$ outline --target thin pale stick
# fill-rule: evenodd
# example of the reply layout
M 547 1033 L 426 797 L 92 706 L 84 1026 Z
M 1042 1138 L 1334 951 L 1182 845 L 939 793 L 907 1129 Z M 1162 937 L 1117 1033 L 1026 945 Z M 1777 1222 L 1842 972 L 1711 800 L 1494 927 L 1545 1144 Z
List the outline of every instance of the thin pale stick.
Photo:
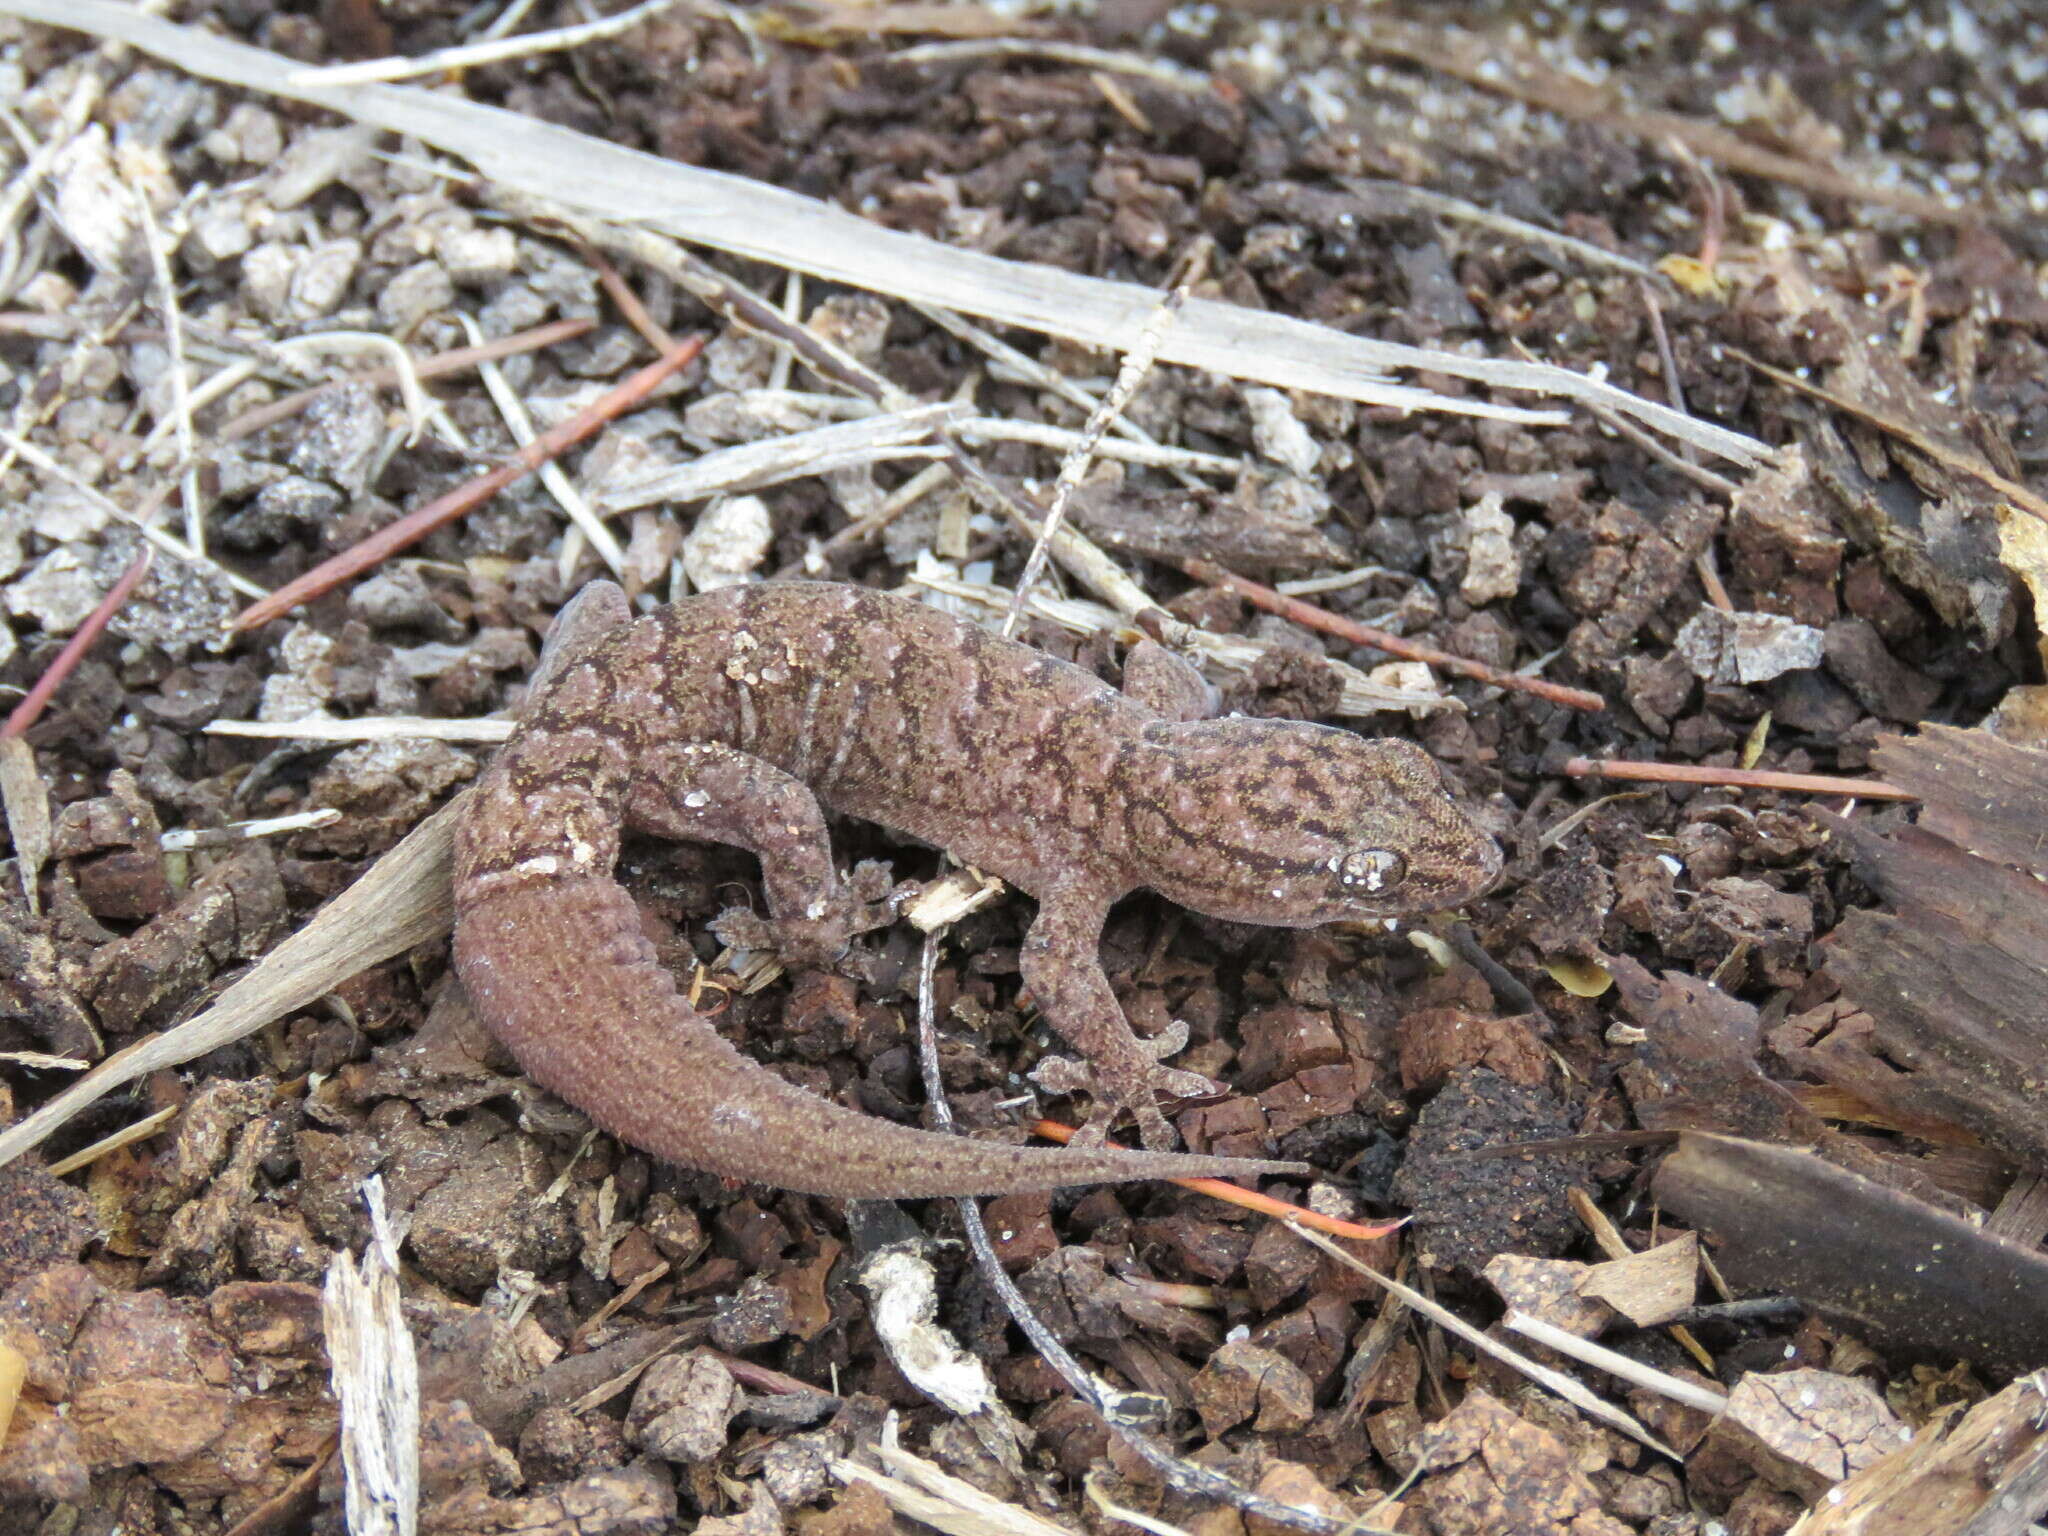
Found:
M 618 15 L 548 31 L 447 48 L 414 58 L 392 57 L 295 72 L 290 81 L 295 88 L 316 89 L 395 81 L 570 49 L 597 40 L 620 35 L 678 4 L 681 0 L 646 0 L 640 5 Z
M 578 532 L 595 549 L 615 577 L 624 572 L 625 550 L 560 464 L 551 459 L 537 466 L 542 483 Z M 513 438 L 522 448 L 532 445 L 538 435 L 523 402 L 495 362 L 479 361 L 478 375 Z M 473 319 L 464 314 L 458 316 L 467 334 L 480 343 L 481 335 Z
M 584 335 L 595 327 L 595 321 L 579 318 L 554 321 L 483 345 L 456 349 L 412 362 L 412 375 L 421 380 L 466 370 L 482 362 L 540 349 Z M 403 382 L 396 368 L 381 367 L 297 391 L 251 410 L 223 425 L 216 438 L 225 445 L 288 419 L 303 410 L 317 397 L 354 382 L 378 388 Z
M 1480 1351 L 1495 1357 L 1582 1411 L 1676 1462 L 1685 1459 L 1660 1441 L 1632 1416 L 1599 1398 L 1576 1379 L 1541 1364 L 1509 1348 L 1422 1293 L 1378 1271 L 1336 1245 L 1327 1238 L 1296 1223 L 1288 1223 L 1299 1237 L 1358 1273 L 1365 1275 L 1409 1306 Z
M 1511 1310 L 1502 1321 L 1506 1328 L 1596 1368 L 1689 1407 L 1711 1415 L 1720 1413 L 1727 1406 L 1728 1396 L 1655 1369 L 1521 1311 Z
M 1114 383 L 1088 419 L 1080 439 L 1067 454 L 1060 468 L 1049 508 L 1043 518 L 999 631 L 1004 639 L 1013 638 L 1023 616 L 1025 603 L 1040 579 L 1071 500 L 1089 466 L 1110 422 L 1119 416 L 1151 370 L 1166 331 L 1187 299 L 1189 290 L 1184 283 L 1170 292 L 1148 322 L 1137 345 L 1125 356 Z
M 147 197 L 140 187 L 131 184 L 129 189 L 138 213 L 138 220 L 158 294 L 158 306 L 165 326 L 171 399 L 171 416 L 181 459 L 187 465 L 182 476 L 186 543 L 200 556 L 206 555 L 205 506 L 199 472 L 190 387 L 186 364 L 183 318 L 162 230 Z

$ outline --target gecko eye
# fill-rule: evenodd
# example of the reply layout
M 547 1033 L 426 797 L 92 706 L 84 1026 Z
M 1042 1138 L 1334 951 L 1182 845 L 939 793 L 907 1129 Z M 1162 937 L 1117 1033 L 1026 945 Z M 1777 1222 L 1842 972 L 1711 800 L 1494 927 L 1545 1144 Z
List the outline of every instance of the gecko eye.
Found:
M 1407 871 L 1406 861 L 1399 853 L 1391 850 L 1372 848 L 1352 851 L 1334 862 L 1334 868 L 1340 884 L 1346 892 L 1379 895 L 1390 891 L 1404 879 Z

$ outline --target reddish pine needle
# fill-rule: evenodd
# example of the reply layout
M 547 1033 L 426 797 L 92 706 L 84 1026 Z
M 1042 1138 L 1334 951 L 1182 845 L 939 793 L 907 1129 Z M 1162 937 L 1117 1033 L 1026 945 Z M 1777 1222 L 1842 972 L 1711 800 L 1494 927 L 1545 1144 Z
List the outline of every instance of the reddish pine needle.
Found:
M 692 362 L 705 343 L 700 335 L 686 340 L 665 356 L 638 371 L 581 412 L 538 437 L 502 465 L 437 498 L 337 556 L 326 561 L 243 611 L 232 623 L 235 631 L 252 630 L 371 568 L 460 517 L 599 430 L 604 424 L 641 403 L 662 380 Z
M 1371 1240 L 1387 1236 L 1406 1225 L 1408 1218 L 1377 1224 L 1354 1223 L 1331 1217 L 1258 1192 L 1244 1189 L 1226 1180 L 1210 1178 L 1193 1178 L 1171 1181 L 1181 1186 L 1259 1213 L 1290 1220 L 1333 1235 L 1363 1240 Z M 1055 1121 L 1041 1119 L 1030 1126 L 1033 1133 L 1062 1144 L 1069 1143 L 1075 1134 L 1074 1128 Z
M 628 324 L 659 353 L 665 353 L 675 346 L 673 338 L 652 316 L 636 293 L 605 255 L 579 238 L 576 243 L 579 256 L 597 273 L 600 284 Z
M 0 738 L 20 736 L 35 723 L 60 685 L 71 674 L 150 569 L 154 552 L 145 546 L 69 641 L 0 727 Z
M 1726 767 L 1599 760 L 1577 757 L 1568 761 L 1564 770 L 1569 777 L 1601 777 L 1623 780 L 1779 790 L 1795 793 L 1843 795 L 1864 799 L 1917 800 L 1918 795 L 1878 780 Z
M 1240 576 L 1208 560 L 1192 559 L 1182 562 L 1182 569 L 1193 579 L 1234 593 L 1256 606 L 1313 629 L 1408 660 L 1419 661 L 1506 689 L 1528 693 L 1564 706 L 1593 713 L 1607 708 L 1599 694 L 1496 668 L 1367 626 Z

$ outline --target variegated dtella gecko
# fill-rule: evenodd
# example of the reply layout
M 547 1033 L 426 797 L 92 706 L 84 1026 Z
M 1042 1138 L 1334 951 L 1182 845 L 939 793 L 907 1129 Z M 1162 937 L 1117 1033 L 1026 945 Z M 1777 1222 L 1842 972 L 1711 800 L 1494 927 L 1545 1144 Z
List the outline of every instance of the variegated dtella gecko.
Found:
M 772 583 L 726 588 L 635 619 L 615 585 L 587 586 L 559 621 L 521 724 L 472 792 L 457 832 L 455 964 L 482 1018 L 530 1076 L 630 1144 L 679 1165 L 841 1198 L 984 1194 L 1130 1179 L 1302 1171 L 1300 1164 L 1179 1154 L 1155 1096 L 1214 1092 L 1208 1079 L 1164 1066 L 1131 1032 L 1102 966 L 1098 946 L 1111 904 L 1140 887 L 1219 918 L 1289 927 L 1410 914 L 1462 903 L 1488 890 L 1502 867 L 1498 846 L 1452 802 L 1435 762 L 1413 745 L 1300 722 L 1210 717 L 1209 688 L 1191 666 L 1149 642 L 1132 652 L 1121 693 L 1085 671 L 915 601 L 839 584 Z M 1011 882 L 1040 903 L 1020 956 L 1023 979 L 1049 1021 L 1092 1066 L 1097 1111 L 1070 1148 L 1028 1148 L 926 1132 L 858 1114 L 798 1089 L 737 1052 L 678 994 L 613 871 L 623 829 L 735 845 L 760 857 L 771 917 L 728 912 L 713 931 L 796 964 L 830 964 L 892 913 L 867 875 L 844 880 L 833 865 L 826 810 L 882 822 Z M 1147 1151 L 1100 1145 L 1109 1119 L 1133 1112 Z

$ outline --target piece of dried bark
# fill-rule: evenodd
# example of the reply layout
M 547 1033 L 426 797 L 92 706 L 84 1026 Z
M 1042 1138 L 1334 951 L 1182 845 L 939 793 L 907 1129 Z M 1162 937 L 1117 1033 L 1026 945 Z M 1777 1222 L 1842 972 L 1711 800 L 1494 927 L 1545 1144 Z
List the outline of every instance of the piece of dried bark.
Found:
M 0 1016 L 21 1021 L 51 1054 L 85 1060 L 97 1060 L 104 1048 L 92 1017 L 62 973 L 54 944 L 41 919 L 24 919 L 11 904 L 0 904 Z
M 177 898 L 165 873 L 160 845 L 162 830 L 159 818 L 132 774 L 122 768 L 109 774 L 107 795 L 68 804 L 59 815 L 52 832 L 50 852 L 54 857 L 77 860 L 74 871 L 81 897 L 96 917 L 112 921 L 140 921 L 153 918 L 171 906 Z
M 0 1170 L 0 1292 L 53 1266 L 76 1258 L 100 1233 L 94 1206 L 81 1191 L 50 1176 L 39 1166 L 24 1164 Z
M 1803 1368 L 1778 1373 L 1751 1372 L 1738 1382 L 1708 1432 L 1700 1453 L 1734 1456 L 1773 1486 L 1810 1502 L 1850 1475 L 1901 1448 L 1911 1437 L 1878 1393 L 1860 1379 L 1824 1370 Z
M 1872 750 L 1872 770 L 1882 779 L 1921 796 L 1920 828 L 1964 847 L 1976 855 L 2048 877 L 2048 849 L 2040 837 L 2042 796 L 2048 792 L 2048 754 L 1999 739 L 1987 732 L 1928 723 L 1914 736 L 1881 736 Z
M 498 1498 L 481 1489 L 468 1489 L 437 1501 L 421 1511 L 420 1529 L 441 1536 L 500 1536 L 509 1531 L 525 1536 L 644 1536 L 674 1530 L 678 1512 L 676 1490 L 658 1466 L 642 1463 L 629 1467 L 591 1472 L 571 1483 L 525 1497 Z
M 1688 1131 L 1658 1169 L 1652 1186 L 1661 1204 L 1716 1241 L 1715 1262 L 1733 1284 L 1752 1290 L 1790 1293 L 1823 1314 L 1889 1345 L 1942 1358 L 1965 1357 L 1991 1370 L 2012 1373 L 2037 1368 L 2048 1355 L 2048 1257 L 1987 1233 L 1958 1217 L 1843 1170 L 1804 1151 Z
M 1732 496 L 1728 534 L 1732 587 L 1743 606 L 1780 614 L 1816 629 L 1823 628 L 1840 613 L 1836 585 L 1847 543 L 1814 506 L 1816 495 L 1802 448 L 1795 445 L 1782 450 L 1778 460 L 1752 471 Z
M 99 949 L 88 962 L 84 990 L 103 1023 L 115 1032 L 131 1032 L 190 998 L 222 966 L 262 954 L 282 931 L 286 920 L 285 897 L 274 854 L 266 842 L 249 842 L 198 879 L 183 901 L 130 936 Z
M 239 1353 L 316 1361 L 324 1357 L 324 1338 L 320 1316 L 321 1298 L 318 1286 L 304 1283 L 261 1281 L 232 1281 L 215 1287 L 206 1299 L 210 1321 Z
M 171 1128 L 168 1142 L 151 1161 L 145 1182 L 129 1205 L 145 1241 L 156 1241 L 171 1213 L 196 1196 L 225 1166 L 242 1128 L 268 1108 L 277 1092 L 277 1083 L 267 1078 L 243 1080 L 215 1079 L 202 1083 L 187 1099 Z
M 1488 1263 L 1482 1275 L 1513 1311 L 1522 1312 L 1582 1338 L 1596 1339 L 1613 1320 L 1616 1309 L 1582 1291 L 1581 1286 L 1595 1268 L 1576 1261 L 1534 1258 L 1504 1253 Z
M 1291 1461 L 1275 1460 L 1268 1463 L 1259 1476 L 1255 1492 L 1277 1503 L 1308 1510 L 1339 1522 L 1350 1522 L 1358 1519 L 1358 1511 L 1345 1495 L 1328 1487 L 1311 1468 Z M 1243 1521 L 1247 1536 L 1296 1536 L 1290 1528 L 1263 1515 L 1251 1514 Z
M 1706 604 L 1678 633 L 1674 647 L 1696 676 L 1708 683 L 1750 685 L 1769 681 L 1789 672 L 1813 669 L 1822 663 L 1824 638 L 1821 631 L 1778 614 L 1755 612 L 1728 612 Z
M 1909 1446 L 1865 1466 L 1841 1483 L 1796 1526 L 1792 1536 L 1995 1536 L 2019 1533 L 2048 1510 L 2048 1384 L 2037 1372 L 1971 1408 L 1958 1421 L 1927 1425 Z
M 90 1474 L 79 1448 L 78 1434 L 69 1417 L 35 1393 L 27 1393 L 18 1401 L 6 1441 L 0 1444 L 0 1499 L 82 1502 L 90 1487 Z
M 1413 1501 L 1425 1509 L 1440 1536 L 1492 1536 L 1507 1531 L 1556 1533 L 1560 1536 L 1626 1536 L 1628 1528 L 1602 1511 L 1599 1492 L 1580 1468 L 1575 1450 L 1554 1432 L 1520 1416 L 1484 1390 L 1472 1390 L 1452 1413 L 1425 1432 L 1416 1448 L 1427 1453 L 1430 1470 L 1416 1490 Z
M 431 1187 L 410 1202 L 409 1247 L 424 1272 L 459 1290 L 478 1294 L 495 1282 L 505 1267 L 540 1273 L 574 1256 L 574 1236 L 563 1202 L 540 1199 L 553 1181 L 553 1170 L 537 1142 L 526 1136 L 497 1136 L 477 1146 L 474 1131 L 485 1127 L 479 1116 L 448 1130 L 408 1123 L 385 1166 L 395 1202 L 405 1204 L 406 1185 L 414 1179 L 432 1180 Z
M 1314 1390 L 1309 1378 L 1293 1363 L 1272 1350 L 1242 1340 L 1222 1344 L 1196 1375 L 1192 1384 L 1194 1405 L 1211 1440 L 1249 1420 L 1254 1430 L 1266 1433 L 1291 1433 L 1305 1428 L 1314 1417 Z
M 1410 1093 L 1435 1091 L 1453 1074 L 1477 1067 L 1487 1069 L 1507 1081 L 1526 1087 L 1541 1087 L 1551 1078 L 1552 1058 L 1535 1031 L 1533 1016 L 1486 1017 L 1458 1007 L 1429 1007 L 1404 1014 L 1397 1027 L 1396 1040 L 1403 1088 Z
M 727 1426 L 741 1408 L 741 1388 L 717 1356 L 707 1351 L 695 1350 L 657 1360 L 642 1376 L 626 1419 L 627 1432 L 644 1450 L 668 1460 L 686 1463 L 705 1463 L 723 1453 L 727 1442 Z
M 1842 618 L 1830 625 L 1824 635 L 1826 669 L 1868 711 L 1886 720 L 1913 723 L 1923 719 L 1939 699 L 1943 685 L 1894 656 L 1875 627 L 1861 618 Z
M 795 1323 L 790 1294 L 768 1274 L 749 1274 L 736 1291 L 718 1297 L 708 1335 L 715 1346 L 732 1354 L 760 1348 L 792 1334 Z
M 443 1497 L 467 1486 L 500 1491 L 515 1486 L 520 1478 L 517 1463 L 474 1418 L 466 1401 L 423 1402 L 420 1413 L 419 1480 L 422 1497 Z
M 2034 1171 L 2048 1171 L 2048 1122 L 2039 1111 L 2048 1083 L 2048 938 L 2048 891 L 2039 878 L 2043 856 L 2020 832 L 2020 798 L 2031 785 L 2035 825 L 2048 790 L 2048 753 L 2007 746 L 1977 732 L 1944 731 L 1884 745 L 1888 764 L 1912 776 L 1929 799 L 1919 825 L 1882 832 L 1861 822 L 1827 821 L 1854 851 L 1858 874 L 1883 894 L 1894 913 L 1854 912 L 1827 939 L 1828 969 L 1841 980 L 1843 997 L 1871 1016 L 1873 1041 L 1904 1073 L 1874 1059 L 1851 1090 L 1908 1116 L 1947 1120 L 1972 1132 Z M 1996 858 L 1973 855 L 1942 831 L 1998 849 Z
M 203 1194 L 174 1211 L 155 1253 L 144 1268 L 143 1281 L 154 1284 L 176 1275 L 205 1287 L 220 1284 L 236 1271 L 235 1235 L 242 1215 L 255 1206 L 261 1192 L 258 1181 L 260 1167 L 288 1144 L 287 1119 L 297 1119 L 295 1109 L 263 1115 L 241 1127 L 228 1162 Z
M 1956 1204 L 1907 1160 L 1878 1153 L 1856 1138 L 1846 1137 L 1801 1103 L 1787 1087 L 1766 1077 L 1756 1062 L 1759 1024 L 1756 1008 L 1699 978 L 1672 971 L 1657 979 L 1631 958 L 1616 956 L 1609 960 L 1625 1010 L 1646 1033 L 1635 1060 L 1620 1069 L 1638 1120 L 1646 1130 L 1708 1130 L 1762 1141 L 1807 1145 L 1851 1171 L 1944 1205 Z
M 2010 579 L 1998 559 L 1996 495 L 1976 477 L 1957 473 L 1894 440 L 1887 449 L 1874 432 L 1853 423 L 1841 432 L 1823 415 L 1806 423 L 1803 435 L 1816 487 L 1831 493 L 1839 525 L 1863 546 L 1875 547 L 1887 573 L 1928 600 L 1946 624 L 1973 628 L 1992 648 L 2010 631 L 2014 616 Z M 1958 421 L 1952 407 L 1939 406 L 1888 350 L 1855 344 L 1854 366 L 1891 375 L 1877 387 L 1910 404 L 1915 425 L 1927 429 L 1931 414 Z M 1834 388 L 1852 396 L 1871 386 L 1868 378 L 1849 382 L 1837 377 Z M 1853 321 L 1840 332 L 1845 338 L 1861 334 Z M 1955 434 L 1956 441 L 1968 441 L 1966 429 Z

